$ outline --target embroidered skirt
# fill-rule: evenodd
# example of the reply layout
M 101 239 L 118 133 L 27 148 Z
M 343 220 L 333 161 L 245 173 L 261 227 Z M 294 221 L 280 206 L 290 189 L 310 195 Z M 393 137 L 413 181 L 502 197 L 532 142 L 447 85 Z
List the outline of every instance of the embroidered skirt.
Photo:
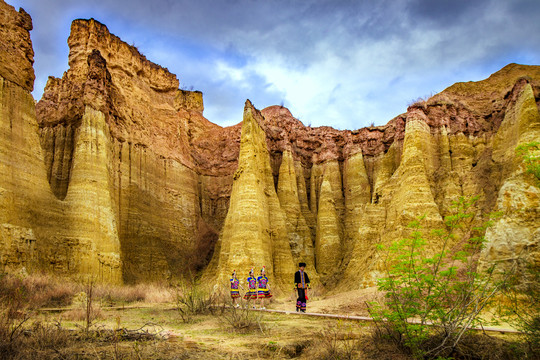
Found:
M 272 296 L 272 295 L 268 289 L 259 289 L 258 292 L 258 298 L 271 298 Z
M 255 289 L 248 289 L 244 296 L 244 299 L 248 300 L 251 299 L 257 299 L 257 290 Z

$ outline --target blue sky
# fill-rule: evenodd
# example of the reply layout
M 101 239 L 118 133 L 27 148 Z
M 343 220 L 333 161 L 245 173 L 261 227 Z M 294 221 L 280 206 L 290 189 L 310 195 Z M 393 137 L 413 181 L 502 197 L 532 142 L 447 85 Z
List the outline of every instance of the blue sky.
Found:
M 441 91 L 456 82 L 481 80 L 511 62 L 540 65 L 540 0 L 424 0 L 406 1 L 318 0 L 85 0 L 5 0 L 11 5 L 24 8 L 33 18 L 34 29 L 31 33 L 35 54 L 36 79 L 34 97 L 40 99 L 48 76 L 60 77 L 67 68 L 68 51 L 67 42 L 71 21 L 77 18 L 94 18 L 108 26 L 110 31 L 126 42 L 135 45 L 150 60 L 167 68 L 179 78 L 181 86 L 204 92 L 205 116 L 211 121 L 226 127 L 241 122 L 244 101 L 249 98 L 257 108 L 283 104 L 306 125 L 317 126 L 327 125 L 340 129 L 357 129 L 371 124 L 382 125 L 406 110 L 407 106 L 417 98 Z

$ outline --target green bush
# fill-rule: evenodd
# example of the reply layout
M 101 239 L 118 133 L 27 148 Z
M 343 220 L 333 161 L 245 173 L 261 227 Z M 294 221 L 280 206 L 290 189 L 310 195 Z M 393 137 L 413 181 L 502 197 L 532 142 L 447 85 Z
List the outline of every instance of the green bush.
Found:
M 540 178 L 540 142 L 535 141 L 519 145 L 516 149 L 516 153 L 521 156 L 524 163 L 526 167 L 526 171 L 534 175 L 538 181 Z
M 389 247 L 379 247 L 387 256 L 385 261 L 386 275 L 378 281 L 378 288 L 386 293 L 384 304 L 371 303 L 370 312 L 376 322 L 377 331 L 393 341 L 416 357 L 436 358 L 454 355 L 459 351 L 458 346 L 470 327 L 481 324 L 480 313 L 500 290 L 500 283 L 494 280 L 493 267 L 483 272 L 477 270 L 477 257 L 484 243 L 484 233 L 489 221 L 475 228 L 474 204 L 478 198 L 466 199 L 462 197 L 453 205 L 455 213 L 445 218 L 445 229 L 433 230 L 430 242 L 440 245 L 440 250 L 431 256 L 426 249 L 426 240 L 420 224 L 421 219 L 410 224 L 412 232 L 410 237 L 393 242 Z M 457 233 L 466 235 L 461 240 L 456 237 Z

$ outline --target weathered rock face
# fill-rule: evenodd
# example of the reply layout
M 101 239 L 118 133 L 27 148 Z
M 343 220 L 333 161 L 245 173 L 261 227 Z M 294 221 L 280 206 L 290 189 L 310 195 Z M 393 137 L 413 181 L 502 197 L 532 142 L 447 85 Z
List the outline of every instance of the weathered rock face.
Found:
M 69 69 L 61 79 L 50 78 L 43 97 L 36 108 L 49 179 L 52 190 L 58 199 L 68 201 L 73 187 L 78 185 L 82 190 L 93 185 L 90 174 L 96 175 L 108 192 L 108 210 L 111 220 L 108 233 L 99 237 L 120 244 L 123 280 L 130 282 L 168 278 L 179 275 L 181 271 L 193 270 L 205 264 L 225 216 L 228 201 L 221 200 L 223 188 L 230 188 L 230 174 L 207 175 L 197 171 L 196 164 L 199 158 L 193 158 L 191 142 L 203 134 L 221 128 L 203 118 L 202 93 L 179 90 L 177 77 L 161 67 L 150 62 L 135 49 L 108 32 L 105 26 L 93 20 L 75 20 L 68 43 L 70 47 Z M 85 157 L 89 149 L 78 154 L 73 138 L 82 131 L 107 134 L 104 141 L 96 150 L 108 156 L 97 163 L 104 166 L 105 171 L 88 167 L 83 177 L 76 178 L 77 159 Z M 88 112 L 103 119 L 100 123 L 90 123 L 86 131 L 84 119 Z M 101 204 L 88 201 L 80 212 L 95 212 Z M 216 186 L 215 182 L 224 183 L 224 187 Z
M 2 40 L 0 43 L 0 73 L 4 79 L 14 83 L 20 86 L 25 90 L 32 91 L 35 77 L 33 68 L 34 54 L 29 32 L 33 28 L 31 16 L 21 8 L 17 14 L 14 8 L 3 1 L 0 1 L 0 37 Z
M 531 263 L 536 264 L 540 263 L 540 190 L 537 179 L 531 174 L 527 174 L 524 165 L 516 154 L 514 150 L 518 145 L 540 140 L 540 118 L 534 92 L 530 84 L 526 81 L 522 81 L 515 86 L 515 99 L 506 111 L 504 120 L 493 141 L 493 157 L 495 161 L 506 165 L 505 170 L 512 171 L 500 187 L 497 199 L 496 210 L 502 212 L 502 217 L 486 232 L 487 245 L 482 254 L 481 262 L 485 267 L 498 262 L 498 267 L 504 271 L 518 265 L 518 271 L 524 270 L 526 264 Z
M 34 76 L 28 53 L 32 51 L 28 31 L 31 27 L 31 20 L 20 23 L 20 31 L 12 31 L 11 35 L 1 39 L 11 41 L 15 49 L 30 49 L 8 57 L 0 75 L 0 165 L 1 169 L 0 180 L 0 265 L 5 271 L 25 266 L 28 270 L 46 269 L 68 273 L 92 273 L 102 281 L 121 282 L 120 252 L 118 238 L 114 236 L 115 222 L 110 201 L 108 183 L 101 181 L 103 172 L 107 172 L 109 154 L 103 146 L 108 136 L 103 117 L 89 111 L 82 116 L 81 130 L 72 137 L 75 156 L 73 175 L 74 183 L 65 202 L 59 201 L 53 194 L 47 180 L 47 174 L 39 138 L 34 102 L 29 92 L 32 88 Z M 2 2 L 2 17 L 8 25 L 25 13 L 21 10 L 19 14 Z M 91 186 L 81 186 L 81 182 L 89 182 Z M 8 69 L 18 69 L 14 74 Z
M 13 194 L 6 195 L 2 236 L 2 265 L 12 268 L 23 265 L 29 267 L 45 267 L 61 273 L 93 273 L 105 281 L 126 281 L 155 280 L 181 275 L 181 271 L 195 271 L 207 262 L 225 216 L 232 179 L 229 173 L 198 173 L 193 169 L 197 161 L 205 161 L 199 156 L 193 162 L 191 141 L 196 141 L 203 134 L 220 128 L 202 117 L 202 93 L 178 90 L 178 79 L 166 70 L 148 61 L 134 49 L 107 32 L 106 27 L 94 21 L 74 21 L 70 40 L 70 68 L 62 79 L 50 78 L 43 97 L 36 107 L 24 83 L 3 82 L 3 124 L 7 127 L 1 146 L 7 146 L 2 188 L 11 183 Z M 27 29 L 17 48 L 31 48 Z M 38 201 L 25 199 L 36 191 L 42 198 L 43 207 L 37 207 Z M 34 219 L 21 225 L 9 219 L 14 216 Z M 1 16 L 21 17 L 11 9 L 13 14 L 3 11 Z M 36 182 L 23 181 L 29 174 L 36 177 Z M 35 157 L 34 161 L 23 158 L 24 154 Z M 25 251 L 26 242 L 33 250 Z M 33 262 L 23 260 L 32 256 Z M 18 59 L 7 58 L 11 63 Z
M 426 229 L 440 227 L 452 204 L 459 196 L 482 195 L 477 210 L 480 215 L 499 209 L 504 215 L 486 234 L 488 244 L 481 258 L 482 265 L 500 261 L 504 270 L 515 260 L 538 262 L 540 194 L 532 175 L 526 173 L 514 150 L 517 145 L 540 139 L 540 67 L 510 64 L 484 81 L 456 84 L 426 101 L 418 102 L 384 126 L 341 131 L 327 127 L 307 128 L 286 109 L 277 105 L 259 111 L 248 101 L 245 106 L 243 123 L 223 129 L 203 117 L 202 93 L 179 90 L 176 76 L 150 61 L 94 20 L 74 20 L 70 37 L 69 69 L 61 79 L 49 78 L 43 97 L 35 107 L 29 92 L 33 87 L 32 50 L 28 32 L 32 22 L 23 10 L 18 13 L 0 0 L 1 36 L 0 97 L 0 266 L 9 269 L 20 267 L 49 269 L 61 273 L 97 275 L 102 281 L 119 282 L 155 281 L 205 269 L 205 279 L 223 281 L 235 268 L 240 274 L 265 265 L 276 291 L 288 289 L 296 262 L 305 261 L 313 281 L 336 291 L 373 285 L 383 267 L 375 247 L 407 235 L 406 224 L 424 214 Z
M 284 108 L 272 107 L 262 110 L 265 120 L 262 126 L 266 133 L 279 189 L 286 189 L 283 168 L 291 156 L 300 166 L 295 171 L 304 175 L 297 185 L 307 184 L 309 199 L 306 209 L 315 218 L 314 222 L 305 221 L 311 227 L 315 269 L 321 277 L 321 281 L 331 287 L 338 283 L 337 290 L 373 285 L 383 269 L 376 250 L 376 244 L 387 244 L 408 234 L 407 223 L 425 214 L 423 226 L 427 229 L 443 227 L 442 219 L 451 212 L 451 203 L 460 196 L 481 195 L 477 210 L 481 216 L 497 209 L 506 214 L 487 234 L 488 248 L 483 256 L 487 262 L 507 260 L 502 269 L 508 268 L 512 260 L 537 261 L 539 224 L 537 194 L 530 175 L 524 174 L 515 155 L 515 147 L 521 143 L 540 139 L 538 132 L 540 68 L 511 64 L 484 81 L 454 85 L 426 101 L 417 103 L 383 127 L 367 128 L 355 131 L 339 131 L 325 127 L 313 129 L 304 127 Z M 525 211 L 518 215 L 504 198 L 518 198 Z M 290 240 L 293 251 L 305 242 L 293 230 Z M 288 219 L 296 219 L 298 211 L 287 210 Z M 528 98 L 526 110 L 521 104 L 523 96 Z M 291 201 L 282 202 L 282 207 L 289 210 Z M 497 246 L 498 240 L 512 245 Z M 509 221 L 514 223 L 515 231 L 510 230 Z M 437 243 L 430 243 L 429 247 L 436 249 Z M 521 177 L 514 180 L 516 170 Z M 521 240 L 512 239 L 516 233 Z
M 251 103 L 247 100 L 244 112 L 244 117 L 242 125 L 241 144 L 238 165 L 234 178 L 229 209 L 221 235 L 218 247 L 219 251 L 215 252 L 214 260 L 207 270 L 207 276 L 212 277 L 216 275 L 221 282 L 226 281 L 227 277 L 231 271 L 239 268 L 239 272 L 253 267 L 258 270 L 264 266 L 267 270 L 267 274 L 276 289 L 285 288 L 290 282 L 289 276 L 294 272 L 294 268 L 288 235 L 289 231 L 285 212 L 282 208 L 275 188 L 265 134 L 260 125 L 263 118 L 259 111 L 254 108 Z

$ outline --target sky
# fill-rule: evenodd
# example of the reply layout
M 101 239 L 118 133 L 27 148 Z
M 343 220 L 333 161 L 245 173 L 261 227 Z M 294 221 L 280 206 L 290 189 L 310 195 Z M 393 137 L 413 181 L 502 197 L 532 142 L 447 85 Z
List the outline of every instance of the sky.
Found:
M 356 129 L 372 125 L 383 125 L 406 110 L 409 103 L 441 91 L 456 82 L 481 80 L 510 63 L 540 65 L 540 0 L 369 0 L 84 0 L 4 0 L 16 8 L 22 7 L 32 16 L 34 28 L 31 33 L 35 54 L 34 66 L 36 75 L 34 98 L 40 99 L 48 76 L 60 77 L 68 68 L 68 39 L 71 21 L 78 18 L 94 18 L 107 26 L 111 32 L 127 43 L 136 46 L 149 60 L 167 68 L 178 77 L 182 88 L 198 90 L 204 92 L 205 118 L 224 127 L 241 122 L 244 102 L 249 98 L 259 110 L 272 105 L 284 105 L 307 126 L 331 126 L 338 129 Z

